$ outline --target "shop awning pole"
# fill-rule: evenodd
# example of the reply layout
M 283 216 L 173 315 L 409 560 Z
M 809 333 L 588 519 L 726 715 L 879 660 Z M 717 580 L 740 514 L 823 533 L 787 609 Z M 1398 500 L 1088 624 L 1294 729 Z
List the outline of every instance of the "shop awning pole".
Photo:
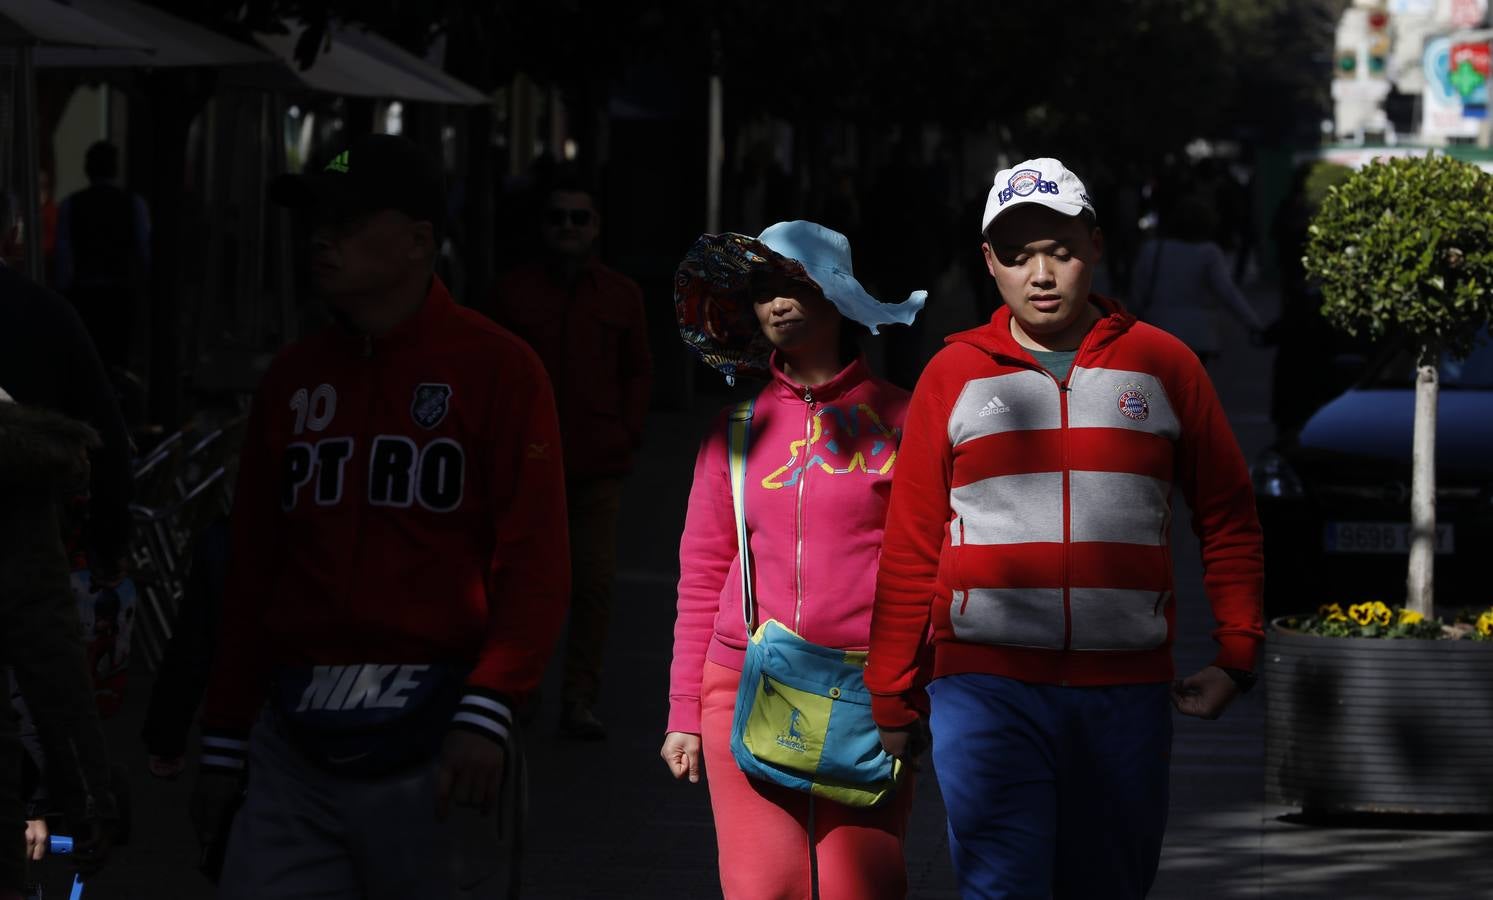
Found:
M 18 69 L 16 107 L 16 124 L 19 130 L 15 171 L 20 183 L 16 187 L 21 210 L 24 240 L 26 273 L 36 283 L 44 283 L 42 238 L 39 205 L 39 181 L 37 92 L 32 45 L 21 45 L 16 48 Z

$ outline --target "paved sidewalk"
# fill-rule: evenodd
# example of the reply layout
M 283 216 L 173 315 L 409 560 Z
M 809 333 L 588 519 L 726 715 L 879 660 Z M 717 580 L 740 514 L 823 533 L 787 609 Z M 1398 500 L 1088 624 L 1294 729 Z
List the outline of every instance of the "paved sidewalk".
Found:
M 1264 795 L 1264 690 L 1256 689 L 1214 723 L 1177 716 L 1173 756 L 1171 815 L 1158 881 L 1151 896 L 1157 900 L 1265 900 L 1432 898 L 1471 900 L 1493 896 L 1493 832 L 1445 830 L 1434 820 L 1386 820 L 1381 827 L 1328 827 L 1300 824 L 1291 819 L 1300 811 L 1266 803 Z M 1247 458 L 1251 459 L 1275 437 L 1268 416 L 1273 350 L 1250 346 L 1240 331 L 1227 329 L 1224 350 L 1211 372 Z M 1205 604 L 1185 602 L 1184 584 L 1200 599 L 1201 571 L 1197 548 L 1180 501 L 1173 538 L 1180 596 L 1178 670 L 1191 671 L 1207 664 L 1212 655 L 1211 620 Z M 1277 302 L 1272 292 L 1257 288 L 1248 292 L 1267 323 L 1275 317 Z
M 537 900 L 718 897 L 713 829 L 704 787 L 672 782 L 657 754 L 664 730 L 678 542 L 696 444 L 712 410 L 729 402 L 722 396 L 703 398 L 695 412 L 654 414 L 638 470 L 625 494 L 619 579 L 601 714 L 611 733 L 603 744 L 560 741 L 554 734 L 559 671 L 552 671 L 544 693 L 549 704 L 524 740 L 531 768 L 533 798 L 523 896 Z M 1460 831 L 1345 828 L 1309 827 L 1281 818 L 1293 811 L 1267 805 L 1263 798 L 1263 691 L 1255 691 L 1215 723 L 1178 717 L 1173 759 L 1171 822 L 1154 897 L 1163 900 L 1450 898 L 1493 898 L 1493 833 Z M 191 772 L 174 783 L 148 777 L 137 733 L 151 679 L 136 673 L 124 713 L 108 725 L 116 754 L 134 773 L 136 838 L 86 893 L 90 900 L 198 900 L 212 895 L 193 867 L 197 852 L 185 817 Z M 1214 374 L 1247 455 L 1253 457 L 1273 436 L 1264 414 L 1269 390 L 1269 353 L 1232 334 Z M 930 767 L 919 787 L 907 853 L 913 898 L 956 899 L 936 778 Z M 1179 603 L 1179 669 L 1192 672 L 1212 659 L 1211 616 L 1202 600 L 1200 567 L 1187 513 L 1179 508 L 1175 522 Z M 48 897 L 66 897 L 63 873 L 54 870 Z M 1270 318 L 1269 297 L 1258 295 L 1261 310 Z

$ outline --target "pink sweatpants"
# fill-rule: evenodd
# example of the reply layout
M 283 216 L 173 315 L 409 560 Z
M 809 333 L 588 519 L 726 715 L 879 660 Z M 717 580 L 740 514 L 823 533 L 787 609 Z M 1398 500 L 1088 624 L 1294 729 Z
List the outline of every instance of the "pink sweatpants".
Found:
M 809 841 L 810 795 L 748 778 L 737 766 L 730 750 L 730 733 L 740 672 L 707 661 L 702 684 L 702 743 L 719 853 L 720 879 L 725 900 L 808 900 L 811 896 Z M 853 808 L 823 799 L 813 799 L 814 840 L 817 856 L 821 900 L 889 900 L 906 896 L 907 885 L 903 843 L 914 787 L 911 772 L 894 797 L 876 809 Z

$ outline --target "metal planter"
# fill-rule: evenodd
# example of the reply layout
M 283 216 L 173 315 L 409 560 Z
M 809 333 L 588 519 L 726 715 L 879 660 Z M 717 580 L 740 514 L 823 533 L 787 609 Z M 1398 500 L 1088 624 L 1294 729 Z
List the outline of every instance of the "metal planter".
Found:
M 1316 813 L 1368 812 L 1493 815 L 1493 643 L 1462 640 L 1395 640 L 1307 636 L 1277 627 L 1267 632 L 1263 678 L 1266 694 L 1266 794 L 1274 802 Z

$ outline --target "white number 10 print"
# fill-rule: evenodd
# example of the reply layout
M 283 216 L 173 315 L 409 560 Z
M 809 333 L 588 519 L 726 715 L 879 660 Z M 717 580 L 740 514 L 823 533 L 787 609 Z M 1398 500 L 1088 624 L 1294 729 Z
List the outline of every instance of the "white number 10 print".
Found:
M 301 435 L 308 429 L 314 432 L 321 432 L 327 427 L 335 416 L 337 399 L 335 390 L 330 384 L 321 384 L 313 392 L 309 392 L 304 388 L 297 390 L 290 400 L 289 406 L 295 414 L 294 434 Z

